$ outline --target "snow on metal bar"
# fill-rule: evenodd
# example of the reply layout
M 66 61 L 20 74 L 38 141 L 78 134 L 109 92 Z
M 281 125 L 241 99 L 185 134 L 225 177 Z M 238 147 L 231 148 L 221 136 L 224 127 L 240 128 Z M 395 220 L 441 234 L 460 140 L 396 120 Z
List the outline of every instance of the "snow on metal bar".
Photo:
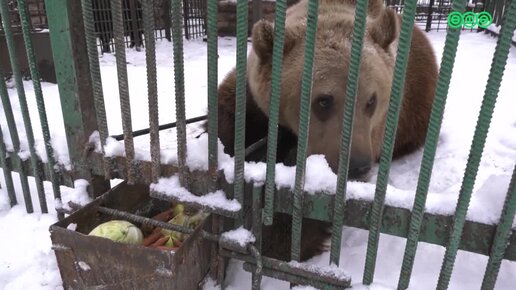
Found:
M 157 183 L 152 183 L 150 186 L 151 192 L 151 196 L 168 201 L 175 201 L 191 205 L 198 206 L 209 211 L 228 216 L 235 217 L 242 207 L 238 201 L 234 199 L 228 199 L 223 191 L 219 190 L 205 194 L 201 196 L 195 195 L 185 188 L 181 186 L 178 175 L 167 178 L 160 178 Z

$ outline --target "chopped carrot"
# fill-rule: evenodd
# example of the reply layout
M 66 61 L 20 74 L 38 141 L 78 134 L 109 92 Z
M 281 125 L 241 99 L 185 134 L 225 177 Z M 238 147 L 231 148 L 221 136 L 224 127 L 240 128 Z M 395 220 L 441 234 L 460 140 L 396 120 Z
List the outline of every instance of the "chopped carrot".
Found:
M 153 231 L 153 233 L 146 237 L 143 241 L 143 245 L 145 246 L 149 246 L 154 243 L 161 237 L 163 236 L 161 232 L 162 231 Z
M 152 244 L 149 246 L 154 247 L 163 246 L 170 238 L 169 236 L 165 236 L 160 238 Z

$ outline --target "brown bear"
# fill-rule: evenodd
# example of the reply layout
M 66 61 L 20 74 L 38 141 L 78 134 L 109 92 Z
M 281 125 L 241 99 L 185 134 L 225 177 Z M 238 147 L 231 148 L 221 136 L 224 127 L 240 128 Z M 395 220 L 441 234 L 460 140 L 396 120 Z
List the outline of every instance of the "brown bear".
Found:
M 353 0 L 320 0 L 314 60 L 308 147 L 308 154 L 323 154 L 333 171 L 337 173 L 341 130 L 350 57 L 355 4 Z M 393 10 L 386 8 L 380 0 L 370 0 L 362 54 L 353 130 L 349 169 L 349 179 L 365 179 L 373 163 L 379 160 L 390 93 L 401 19 Z M 421 30 L 414 27 L 394 151 L 394 158 L 414 151 L 423 145 L 434 95 L 438 69 L 434 53 L 429 42 Z M 292 152 L 297 146 L 302 71 L 303 67 L 308 0 L 301 1 L 287 9 L 279 117 L 279 136 L 277 161 L 292 165 Z M 272 55 L 274 31 L 274 23 L 263 20 L 255 24 L 252 31 L 252 49 L 248 57 L 247 84 L 246 147 L 267 135 L 269 106 L 271 87 Z M 226 77 L 219 87 L 219 137 L 227 153 L 232 155 L 234 150 L 235 89 L 236 81 L 234 69 Z M 268 247 L 263 249 L 265 255 L 288 260 L 290 253 L 290 216 L 278 215 L 272 228 L 265 228 L 264 241 L 270 241 Z M 303 224 L 301 261 L 323 252 L 325 240 L 329 237 L 327 224 L 306 219 Z

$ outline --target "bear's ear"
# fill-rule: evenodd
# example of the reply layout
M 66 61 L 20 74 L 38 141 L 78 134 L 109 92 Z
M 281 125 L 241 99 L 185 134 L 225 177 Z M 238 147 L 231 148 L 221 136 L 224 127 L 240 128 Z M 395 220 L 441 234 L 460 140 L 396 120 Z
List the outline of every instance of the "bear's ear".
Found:
M 386 8 L 378 17 L 373 20 L 371 27 L 369 30 L 370 35 L 373 41 L 380 45 L 383 49 L 387 49 L 388 47 L 396 38 L 399 30 L 398 17 L 392 9 Z
M 252 43 L 253 49 L 262 62 L 270 62 L 272 58 L 273 49 L 274 31 L 274 24 L 266 20 L 260 20 L 253 26 L 252 33 Z M 288 52 L 293 46 L 295 40 L 291 32 L 285 29 L 284 40 L 284 48 L 283 53 Z

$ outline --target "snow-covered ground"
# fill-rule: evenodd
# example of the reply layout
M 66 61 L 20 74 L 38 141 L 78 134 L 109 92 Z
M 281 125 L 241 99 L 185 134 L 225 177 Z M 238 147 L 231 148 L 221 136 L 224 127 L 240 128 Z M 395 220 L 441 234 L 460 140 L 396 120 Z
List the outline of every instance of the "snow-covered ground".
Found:
M 461 182 L 495 46 L 496 40 L 484 34 L 465 32 L 461 37 L 434 168 L 427 206 L 427 211 L 449 214 L 453 212 Z M 55 289 L 61 287 L 61 280 L 49 237 L 48 226 L 57 220 L 54 213 L 41 214 L 36 204 L 34 214 L 26 214 L 17 176 L 14 175 L 20 205 L 10 208 L 5 188 L 0 190 L 0 231 L 4 238 L 0 240 L 0 289 Z M 516 80 L 516 49 L 512 47 L 474 191 L 468 219 L 489 223 L 497 222 L 516 157 L 516 117 L 514 113 L 516 85 L 512 80 Z M 206 44 L 198 40 L 185 42 L 185 59 L 187 118 L 206 114 L 206 87 L 207 81 Z M 391 172 L 387 203 L 411 208 L 421 158 L 421 151 L 394 162 Z M 145 53 L 128 50 L 128 68 L 133 130 L 148 128 L 145 58 Z M 376 268 L 375 283 L 370 289 L 391 289 L 396 287 L 405 243 L 404 239 L 382 235 Z M 175 118 L 172 54 L 172 45 L 164 41 L 157 43 L 159 118 L 161 124 L 173 122 Z M 367 231 L 345 227 L 342 240 L 341 267 L 350 274 L 356 289 L 365 289 L 361 284 L 367 240 Z M 411 289 L 435 289 L 438 274 L 445 248 L 420 242 L 412 278 Z M 104 55 L 100 59 L 110 134 L 120 134 L 122 129 L 114 55 Z M 470 289 L 479 287 L 488 257 L 459 251 L 449 289 Z M 51 133 L 58 160 L 66 166 L 69 162 L 65 141 L 57 85 L 43 83 L 43 89 L 50 123 Z M 309 159 L 307 179 L 312 189 L 332 188 L 335 178 L 321 158 L 314 156 Z M 235 38 L 221 38 L 219 42 L 219 80 L 235 65 Z M 251 275 L 242 270 L 241 262 L 233 261 L 228 269 L 227 289 L 250 289 Z M 45 157 L 32 84 L 25 82 L 38 153 Z M 513 289 L 516 284 L 516 263 L 503 261 L 496 289 Z M 167 130 L 161 133 L 161 147 L 166 162 L 174 162 L 175 131 Z M 372 198 L 374 179 L 367 183 L 350 183 L 348 196 L 354 198 Z M 21 139 L 25 138 L 16 91 L 10 82 L 9 94 L 17 118 Z M 445 32 L 432 32 L 427 34 L 432 41 L 439 61 L 443 50 Z M 194 152 L 203 160 L 194 159 L 195 166 L 203 167 L 206 155 L 200 153 L 207 143 L 190 143 L 189 156 Z M 148 137 L 140 137 L 135 140 L 139 158 L 149 158 Z M 288 289 L 287 282 L 264 278 L 262 283 L 263 289 Z M 247 179 L 259 180 L 263 177 L 263 165 L 249 164 Z M 282 168 L 278 183 L 288 186 L 292 180 L 292 168 Z M 3 113 L 0 122 L 7 147 L 12 149 L 9 133 Z M 329 253 L 311 259 L 312 263 L 323 266 L 328 265 Z M 44 184 L 50 209 L 55 206 L 49 182 Z M 64 199 L 77 198 L 78 192 L 62 186 Z M 122 144 L 113 142 L 108 152 L 123 155 Z M 231 174 L 230 159 L 222 155 L 222 169 Z M 200 130 L 192 125 L 188 131 L 192 137 Z M 27 156 L 27 145 L 23 142 L 21 156 Z M 33 201 L 37 200 L 33 186 Z M 0 182 L 5 183 L 0 173 Z

